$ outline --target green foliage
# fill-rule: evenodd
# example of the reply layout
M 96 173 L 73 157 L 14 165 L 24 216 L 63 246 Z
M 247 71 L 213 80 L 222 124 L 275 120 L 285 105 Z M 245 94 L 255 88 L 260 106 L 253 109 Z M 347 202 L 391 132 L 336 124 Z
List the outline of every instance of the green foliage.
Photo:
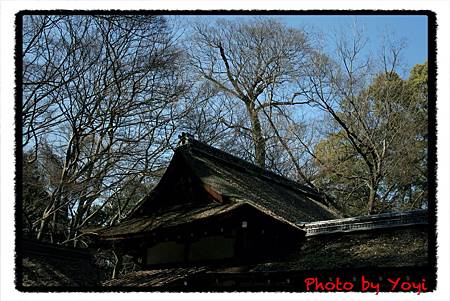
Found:
M 345 214 L 349 216 L 360 215 L 364 208 L 368 192 L 363 180 L 365 176 L 364 164 L 349 142 L 344 132 L 340 131 L 336 133 L 331 133 L 328 137 L 317 144 L 315 151 L 316 162 L 320 167 L 315 184 L 321 187 L 325 187 L 327 192 L 337 201 L 341 210 Z
M 357 141 L 358 151 L 345 132 L 338 127 L 317 144 L 315 151 L 316 162 L 320 167 L 316 182 L 332 195 L 340 204 L 345 214 L 350 215 L 364 214 L 368 196 L 368 188 L 375 188 L 375 211 L 408 210 L 427 206 L 427 130 L 428 122 L 427 118 L 428 88 L 427 63 L 413 67 L 407 80 L 403 80 L 397 73 L 380 74 L 375 77 L 369 86 L 353 99 L 346 99 L 342 101 L 337 115 L 344 121 Z

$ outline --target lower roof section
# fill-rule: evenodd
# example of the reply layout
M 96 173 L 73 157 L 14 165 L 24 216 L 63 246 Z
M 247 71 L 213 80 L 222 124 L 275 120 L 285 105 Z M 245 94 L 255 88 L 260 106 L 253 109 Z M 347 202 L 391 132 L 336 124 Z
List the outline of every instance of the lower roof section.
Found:
M 159 229 L 177 226 L 199 220 L 227 213 L 244 205 L 244 203 L 236 202 L 238 203 L 218 204 L 213 203 L 199 207 L 191 207 L 183 206 L 183 208 L 174 208 L 163 213 L 159 213 L 152 215 L 146 215 L 133 218 L 122 221 L 120 224 L 104 229 L 97 230 L 95 233 L 104 239 L 118 239 L 130 237 L 138 234 L 147 233 Z
M 251 201 L 239 199 L 233 199 L 231 202 L 223 204 L 214 203 L 206 204 L 201 206 L 195 205 L 189 207 L 185 205 L 177 206 L 180 208 L 168 208 L 166 212 L 158 212 L 152 215 L 146 215 L 124 220 L 120 224 L 104 229 L 91 230 L 91 233 L 98 235 L 102 239 L 107 240 L 126 239 L 148 234 L 157 231 L 164 229 L 179 227 L 203 220 L 207 220 L 216 217 L 224 216 L 227 214 L 233 214 L 244 209 L 247 215 L 255 215 L 251 212 L 263 214 L 271 220 L 280 222 L 304 234 L 302 229 L 297 225 L 267 209 Z
M 320 276 L 326 270 L 330 276 L 334 275 L 339 277 L 346 270 L 348 275 L 353 276 L 359 271 L 364 274 L 393 276 L 395 271 L 403 271 L 412 277 L 426 276 L 433 280 L 433 270 L 429 258 L 434 254 L 429 254 L 427 226 L 412 226 L 407 228 L 381 229 L 368 232 L 352 233 L 343 233 L 339 235 L 327 236 L 313 236 L 308 238 L 297 251 L 289 257 L 276 259 L 265 263 L 230 265 L 226 266 L 213 264 L 197 266 L 190 266 L 140 271 L 128 274 L 121 278 L 107 282 L 106 285 L 118 288 L 125 288 L 169 290 L 174 287 L 178 289 L 185 287 L 189 290 L 191 284 L 193 290 L 209 289 L 231 283 L 242 289 L 263 285 L 266 290 L 277 281 L 284 281 L 284 286 L 298 290 L 304 277 Z M 293 282 L 296 276 L 298 283 Z
M 406 212 L 398 212 L 338 219 L 320 221 L 308 223 L 301 223 L 295 224 L 251 201 L 235 199 L 232 202 L 223 204 L 213 203 L 200 206 L 196 205 L 190 207 L 185 205 L 179 207 L 181 208 L 169 208 L 165 213 L 157 213 L 153 215 L 145 215 L 125 220 L 118 225 L 109 228 L 96 230 L 95 234 L 106 240 L 127 238 L 161 229 L 179 226 L 197 221 L 202 220 L 232 212 L 243 207 L 250 207 L 261 212 L 270 217 L 285 223 L 301 231 L 304 231 L 306 236 L 311 236 L 376 230 L 411 226 L 418 225 L 428 225 L 428 210 L 418 210 Z
M 345 233 L 322 236 L 322 235 L 307 237 L 306 241 L 296 253 L 287 260 L 283 260 L 278 262 L 264 263 L 252 267 L 249 271 L 265 271 L 312 270 L 377 267 L 427 266 L 430 262 L 429 255 L 428 240 L 428 227 L 422 226 L 409 226 L 409 227 L 386 229 L 379 229 L 366 232 L 361 232 Z
M 406 212 L 400 212 L 386 213 L 374 215 L 338 219 L 299 224 L 306 232 L 306 236 L 323 235 L 337 233 L 342 233 L 358 231 L 363 231 L 390 228 L 403 227 L 415 225 L 428 225 L 428 210 L 424 209 L 422 210 L 418 210 Z

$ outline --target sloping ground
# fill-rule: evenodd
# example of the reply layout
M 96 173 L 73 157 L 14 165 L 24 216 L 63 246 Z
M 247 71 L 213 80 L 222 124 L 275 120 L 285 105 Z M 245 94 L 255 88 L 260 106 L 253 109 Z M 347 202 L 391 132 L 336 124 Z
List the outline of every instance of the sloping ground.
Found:
M 184 279 L 186 279 L 198 273 L 204 272 L 208 268 L 204 267 L 186 267 L 184 268 L 174 268 L 151 270 L 133 272 L 123 276 L 120 278 L 107 281 L 102 284 L 105 286 L 110 287 L 114 286 L 119 287 L 137 287 L 135 288 L 144 287 L 162 287 L 167 286 L 174 282 L 178 282 Z

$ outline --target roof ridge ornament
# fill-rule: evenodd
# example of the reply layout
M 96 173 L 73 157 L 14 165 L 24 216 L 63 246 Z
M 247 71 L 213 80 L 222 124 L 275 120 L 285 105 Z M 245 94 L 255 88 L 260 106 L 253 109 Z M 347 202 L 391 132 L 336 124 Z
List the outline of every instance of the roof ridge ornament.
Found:
M 181 135 L 178 136 L 179 139 L 177 147 L 178 146 L 180 146 L 187 145 L 194 140 L 194 136 L 191 134 L 184 132 L 182 132 Z

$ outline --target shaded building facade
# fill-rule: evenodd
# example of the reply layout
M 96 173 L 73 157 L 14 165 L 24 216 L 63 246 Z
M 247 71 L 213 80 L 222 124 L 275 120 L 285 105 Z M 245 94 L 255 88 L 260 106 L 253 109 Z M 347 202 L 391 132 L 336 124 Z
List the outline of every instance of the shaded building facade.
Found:
M 200 142 L 184 134 L 170 163 L 160 181 L 147 198 L 137 205 L 130 215 L 118 225 L 95 231 L 95 237 L 107 247 L 114 247 L 117 253 L 132 256 L 140 270 L 104 283 L 107 287 L 136 290 L 214 291 L 257 290 L 269 290 L 306 291 L 305 279 L 315 277 L 330 281 L 336 277 L 357 283 L 363 274 L 380 280 L 396 276 L 419 281 L 425 278 L 433 286 L 434 265 L 429 260 L 433 248 L 428 245 L 429 237 L 428 214 L 426 210 L 349 218 L 345 218 L 322 196 L 311 189 Z

